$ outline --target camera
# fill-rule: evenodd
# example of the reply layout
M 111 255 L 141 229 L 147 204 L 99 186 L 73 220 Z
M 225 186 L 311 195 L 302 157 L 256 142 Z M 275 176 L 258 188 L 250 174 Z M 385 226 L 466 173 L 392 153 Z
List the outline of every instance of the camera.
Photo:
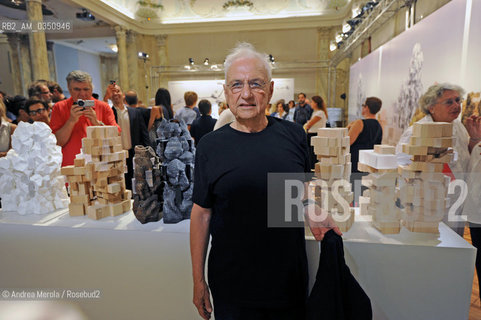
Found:
M 113 85 L 111 84 L 116 84 L 116 80 L 110 80 L 110 84 Z
M 77 103 L 78 106 L 86 108 L 87 107 L 93 107 L 95 104 L 94 100 L 85 100 L 79 99 L 78 98 Z

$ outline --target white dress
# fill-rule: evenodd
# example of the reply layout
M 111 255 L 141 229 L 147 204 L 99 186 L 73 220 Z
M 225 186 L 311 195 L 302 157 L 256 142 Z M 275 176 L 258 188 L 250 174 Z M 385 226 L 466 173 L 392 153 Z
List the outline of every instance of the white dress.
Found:
M 320 120 L 315 123 L 308 131 L 310 133 L 317 133 L 317 129 L 326 127 L 327 119 L 325 114 L 324 111 L 320 110 L 315 110 L 311 116 L 311 120 L 312 119 L 317 116 L 318 117 L 320 117 Z

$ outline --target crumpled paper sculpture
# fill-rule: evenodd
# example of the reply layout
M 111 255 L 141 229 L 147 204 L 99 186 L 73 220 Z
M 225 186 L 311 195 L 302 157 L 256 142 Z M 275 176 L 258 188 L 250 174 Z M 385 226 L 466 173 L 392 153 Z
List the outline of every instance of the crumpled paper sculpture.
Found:
M 20 122 L 12 137 L 12 148 L 5 157 L 0 158 L 0 196 L 2 203 L 2 209 L 6 211 L 17 211 L 20 215 L 33 214 L 45 214 L 68 206 L 69 201 L 65 186 L 65 179 L 60 173 L 62 158 L 61 147 L 56 145 L 56 139 L 48 125 L 42 122 L 36 122 L 32 124 L 25 122 Z

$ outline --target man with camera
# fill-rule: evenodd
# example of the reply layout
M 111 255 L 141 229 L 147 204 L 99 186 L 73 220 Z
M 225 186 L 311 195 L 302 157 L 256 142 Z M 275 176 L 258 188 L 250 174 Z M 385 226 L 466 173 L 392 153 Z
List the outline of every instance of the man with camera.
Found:
M 116 126 L 120 129 L 115 120 L 112 110 L 107 103 L 97 100 L 92 97 L 92 78 L 87 72 L 76 70 L 69 73 L 66 78 L 69 92 L 71 96 L 69 99 L 58 102 L 53 107 L 50 124 L 51 128 L 57 139 L 57 144 L 62 147 L 63 159 L 62 166 L 72 165 L 75 157 L 80 151 L 82 144 L 81 140 L 86 136 L 86 128 L 89 126 L 98 126 L 105 125 Z

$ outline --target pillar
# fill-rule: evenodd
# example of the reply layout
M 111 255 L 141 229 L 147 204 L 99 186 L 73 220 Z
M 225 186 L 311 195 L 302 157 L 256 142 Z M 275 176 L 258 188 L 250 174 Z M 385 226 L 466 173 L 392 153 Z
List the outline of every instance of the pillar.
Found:
M 47 49 L 45 33 L 44 31 L 30 32 L 29 34 L 30 54 L 31 58 L 33 77 L 36 80 L 40 79 L 49 80 L 50 78 L 48 58 L 47 53 Z M 27 14 L 29 21 L 34 23 L 43 21 L 42 6 L 41 0 L 27 0 L 26 2 Z
M 118 59 L 119 79 L 119 84 L 124 91 L 129 89 L 129 84 L 128 67 L 127 54 L 126 37 L 126 33 L 125 29 L 119 26 L 115 26 L 116 35 L 116 39 L 118 50 Z
M 165 33 L 160 35 L 155 36 L 157 48 L 157 53 L 158 66 L 167 66 L 168 64 L 168 58 L 167 43 L 168 37 Z M 159 77 L 159 89 L 160 87 L 167 88 L 168 86 L 168 77 L 162 73 L 160 73 Z M 155 92 L 158 88 L 153 88 L 151 89 Z M 159 72 L 158 68 L 156 72 Z
M 129 82 L 130 86 L 129 88 L 124 88 L 124 91 L 134 90 L 138 93 L 139 86 L 138 83 L 138 72 L 139 74 L 138 65 L 138 51 L 136 40 L 136 33 L 131 30 L 127 32 L 127 40 L 129 44 L 127 48 L 128 75 Z
M 19 35 L 14 33 L 7 33 L 8 42 L 10 47 L 10 55 L 11 59 L 10 63 L 12 72 L 13 86 L 15 94 L 24 94 L 24 90 L 22 80 L 19 53 L 20 43 Z
M 322 62 L 329 60 L 329 46 L 331 38 L 331 32 L 330 28 L 323 27 L 317 29 L 318 43 L 317 50 L 317 57 L 323 66 L 325 64 Z M 328 102 L 328 68 L 321 68 L 316 70 L 316 94 L 320 95 L 326 103 L 327 106 Z
M 47 41 L 47 55 L 49 63 L 49 71 L 50 79 L 57 82 L 56 68 L 54 50 L 53 51 L 54 43 L 53 41 Z
M 32 74 L 32 70 L 30 57 L 29 40 L 28 35 L 19 35 L 19 58 L 21 74 L 21 79 L 23 86 L 23 95 L 27 96 L 27 92 L 28 86 L 33 82 Z

